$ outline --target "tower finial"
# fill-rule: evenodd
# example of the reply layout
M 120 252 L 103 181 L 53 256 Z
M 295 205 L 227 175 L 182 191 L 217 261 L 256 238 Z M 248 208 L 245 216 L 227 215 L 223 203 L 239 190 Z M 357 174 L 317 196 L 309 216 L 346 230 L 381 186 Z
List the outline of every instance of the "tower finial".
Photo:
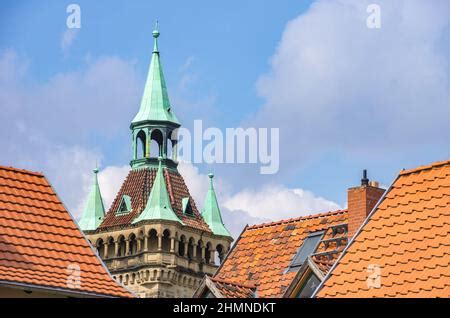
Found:
M 214 175 L 213 173 L 208 173 L 208 176 L 210 180 L 210 185 L 212 188 Z
M 154 38 L 154 47 L 153 52 L 159 52 L 158 49 L 157 39 L 159 36 L 160 35 L 159 30 L 159 24 L 158 20 L 156 20 L 155 25 L 155 27 L 152 33 L 152 34 Z

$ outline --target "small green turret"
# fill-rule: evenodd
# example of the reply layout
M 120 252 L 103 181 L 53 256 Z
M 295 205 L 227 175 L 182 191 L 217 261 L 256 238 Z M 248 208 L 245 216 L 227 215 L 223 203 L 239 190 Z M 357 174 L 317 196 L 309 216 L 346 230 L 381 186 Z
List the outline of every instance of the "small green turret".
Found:
M 202 216 L 205 221 L 213 232 L 215 235 L 230 236 L 231 238 L 231 235 L 225 226 L 222 220 L 221 214 L 214 189 L 213 184 L 213 178 L 214 176 L 211 172 L 208 176 L 210 180 L 209 188 L 205 199 L 203 208 L 202 212 Z
M 99 171 L 97 168 L 93 170 L 94 174 L 94 178 L 92 186 L 81 218 L 78 223 L 80 227 L 83 231 L 91 231 L 96 230 L 102 221 L 105 214 L 105 211 L 98 181 L 97 175 Z

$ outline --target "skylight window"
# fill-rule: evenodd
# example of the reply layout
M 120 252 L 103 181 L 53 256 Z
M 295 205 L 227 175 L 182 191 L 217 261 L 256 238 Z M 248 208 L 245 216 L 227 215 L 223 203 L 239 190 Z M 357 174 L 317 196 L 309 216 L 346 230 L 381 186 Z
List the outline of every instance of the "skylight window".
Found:
M 308 235 L 305 239 L 303 243 L 298 250 L 291 263 L 290 266 L 289 270 L 296 270 L 306 261 L 307 257 L 314 253 L 316 249 L 324 234 L 324 230 L 319 232 L 315 232 Z

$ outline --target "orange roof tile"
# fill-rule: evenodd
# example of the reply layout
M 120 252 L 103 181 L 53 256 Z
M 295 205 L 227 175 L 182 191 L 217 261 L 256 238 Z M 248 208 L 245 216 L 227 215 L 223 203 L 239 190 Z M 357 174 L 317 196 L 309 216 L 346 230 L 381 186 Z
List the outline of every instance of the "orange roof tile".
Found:
M 340 259 L 325 281 L 321 290 L 316 295 L 320 297 L 450 297 L 450 160 L 410 170 L 402 171 L 376 209 L 368 219 L 363 227 L 343 253 Z
M 216 278 L 209 278 L 214 284 L 217 289 L 224 298 L 251 298 L 255 297 L 256 286 L 252 284 L 243 284 L 224 280 Z
M 97 295 L 127 297 L 133 296 L 130 292 L 120 285 L 111 277 L 106 268 L 100 261 L 47 180 L 42 174 L 14 168 L 0 166 L 0 282 L 10 284 L 24 284 L 47 289 L 59 289 L 69 293 L 84 293 L 92 296 Z M 80 285 L 74 284 L 69 284 L 71 271 L 69 265 L 79 266 L 80 272 Z
M 293 271 L 287 271 L 291 262 L 297 251 L 309 233 L 328 229 L 332 226 L 347 223 L 347 210 L 342 210 L 292 219 L 246 227 L 230 253 L 225 260 L 214 277 L 214 279 L 239 284 L 254 284 L 257 288 L 257 296 L 262 298 L 273 297 L 282 297 L 286 289 L 291 283 L 297 272 Z

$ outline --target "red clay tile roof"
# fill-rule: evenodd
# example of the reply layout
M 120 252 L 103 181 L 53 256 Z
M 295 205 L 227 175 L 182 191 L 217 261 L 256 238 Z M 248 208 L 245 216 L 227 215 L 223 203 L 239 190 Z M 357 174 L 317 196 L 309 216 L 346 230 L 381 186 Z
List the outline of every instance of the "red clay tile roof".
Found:
M 6 167 L 0 166 L 0 282 L 14 284 L 25 284 L 41 288 L 56 288 L 71 293 L 86 293 L 93 296 L 97 295 L 129 297 L 133 296 L 130 292 L 117 283 L 109 274 L 59 199 L 51 186 L 42 174 Z M 80 288 L 69 288 L 67 284 L 70 272 L 68 265 L 80 266 Z
M 347 223 L 347 210 L 342 210 L 336 211 L 253 226 L 246 228 L 214 277 L 216 279 L 242 284 L 255 284 L 257 288 L 257 296 L 262 298 L 271 297 L 282 297 L 286 288 L 290 285 L 297 272 L 287 270 L 297 251 L 309 233 L 328 229 L 332 226 Z
M 324 276 L 326 275 L 338 258 L 344 249 L 348 242 L 347 231 L 349 226 L 345 223 L 346 224 L 340 224 L 330 227 L 326 231 L 322 240 L 319 244 L 317 248 L 315 253 L 311 255 L 311 259 L 317 266 Z
M 450 160 L 406 171 L 402 171 L 381 203 L 345 251 L 317 296 L 324 297 L 450 297 Z M 379 282 L 375 277 L 379 268 Z
M 209 278 L 214 284 L 217 289 L 224 298 L 254 298 L 255 296 L 256 286 L 252 284 L 244 284 L 232 282 L 216 278 Z
M 156 169 L 143 168 L 130 171 L 104 219 L 99 227 L 98 231 L 107 230 L 113 227 L 124 227 L 130 224 L 144 209 L 148 200 L 153 183 L 156 176 Z M 164 169 L 164 175 L 167 188 L 173 209 L 177 215 L 184 224 L 207 232 L 211 231 L 201 216 L 192 197 L 191 196 L 182 176 L 176 171 L 169 169 Z M 122 199 L 123 195 L 131 196 L 132 212 L 124 215 L 115 215 L 118 209 Z M 182 210 L 182 199 L 189 196 L 194 216 L 186 216 Z

